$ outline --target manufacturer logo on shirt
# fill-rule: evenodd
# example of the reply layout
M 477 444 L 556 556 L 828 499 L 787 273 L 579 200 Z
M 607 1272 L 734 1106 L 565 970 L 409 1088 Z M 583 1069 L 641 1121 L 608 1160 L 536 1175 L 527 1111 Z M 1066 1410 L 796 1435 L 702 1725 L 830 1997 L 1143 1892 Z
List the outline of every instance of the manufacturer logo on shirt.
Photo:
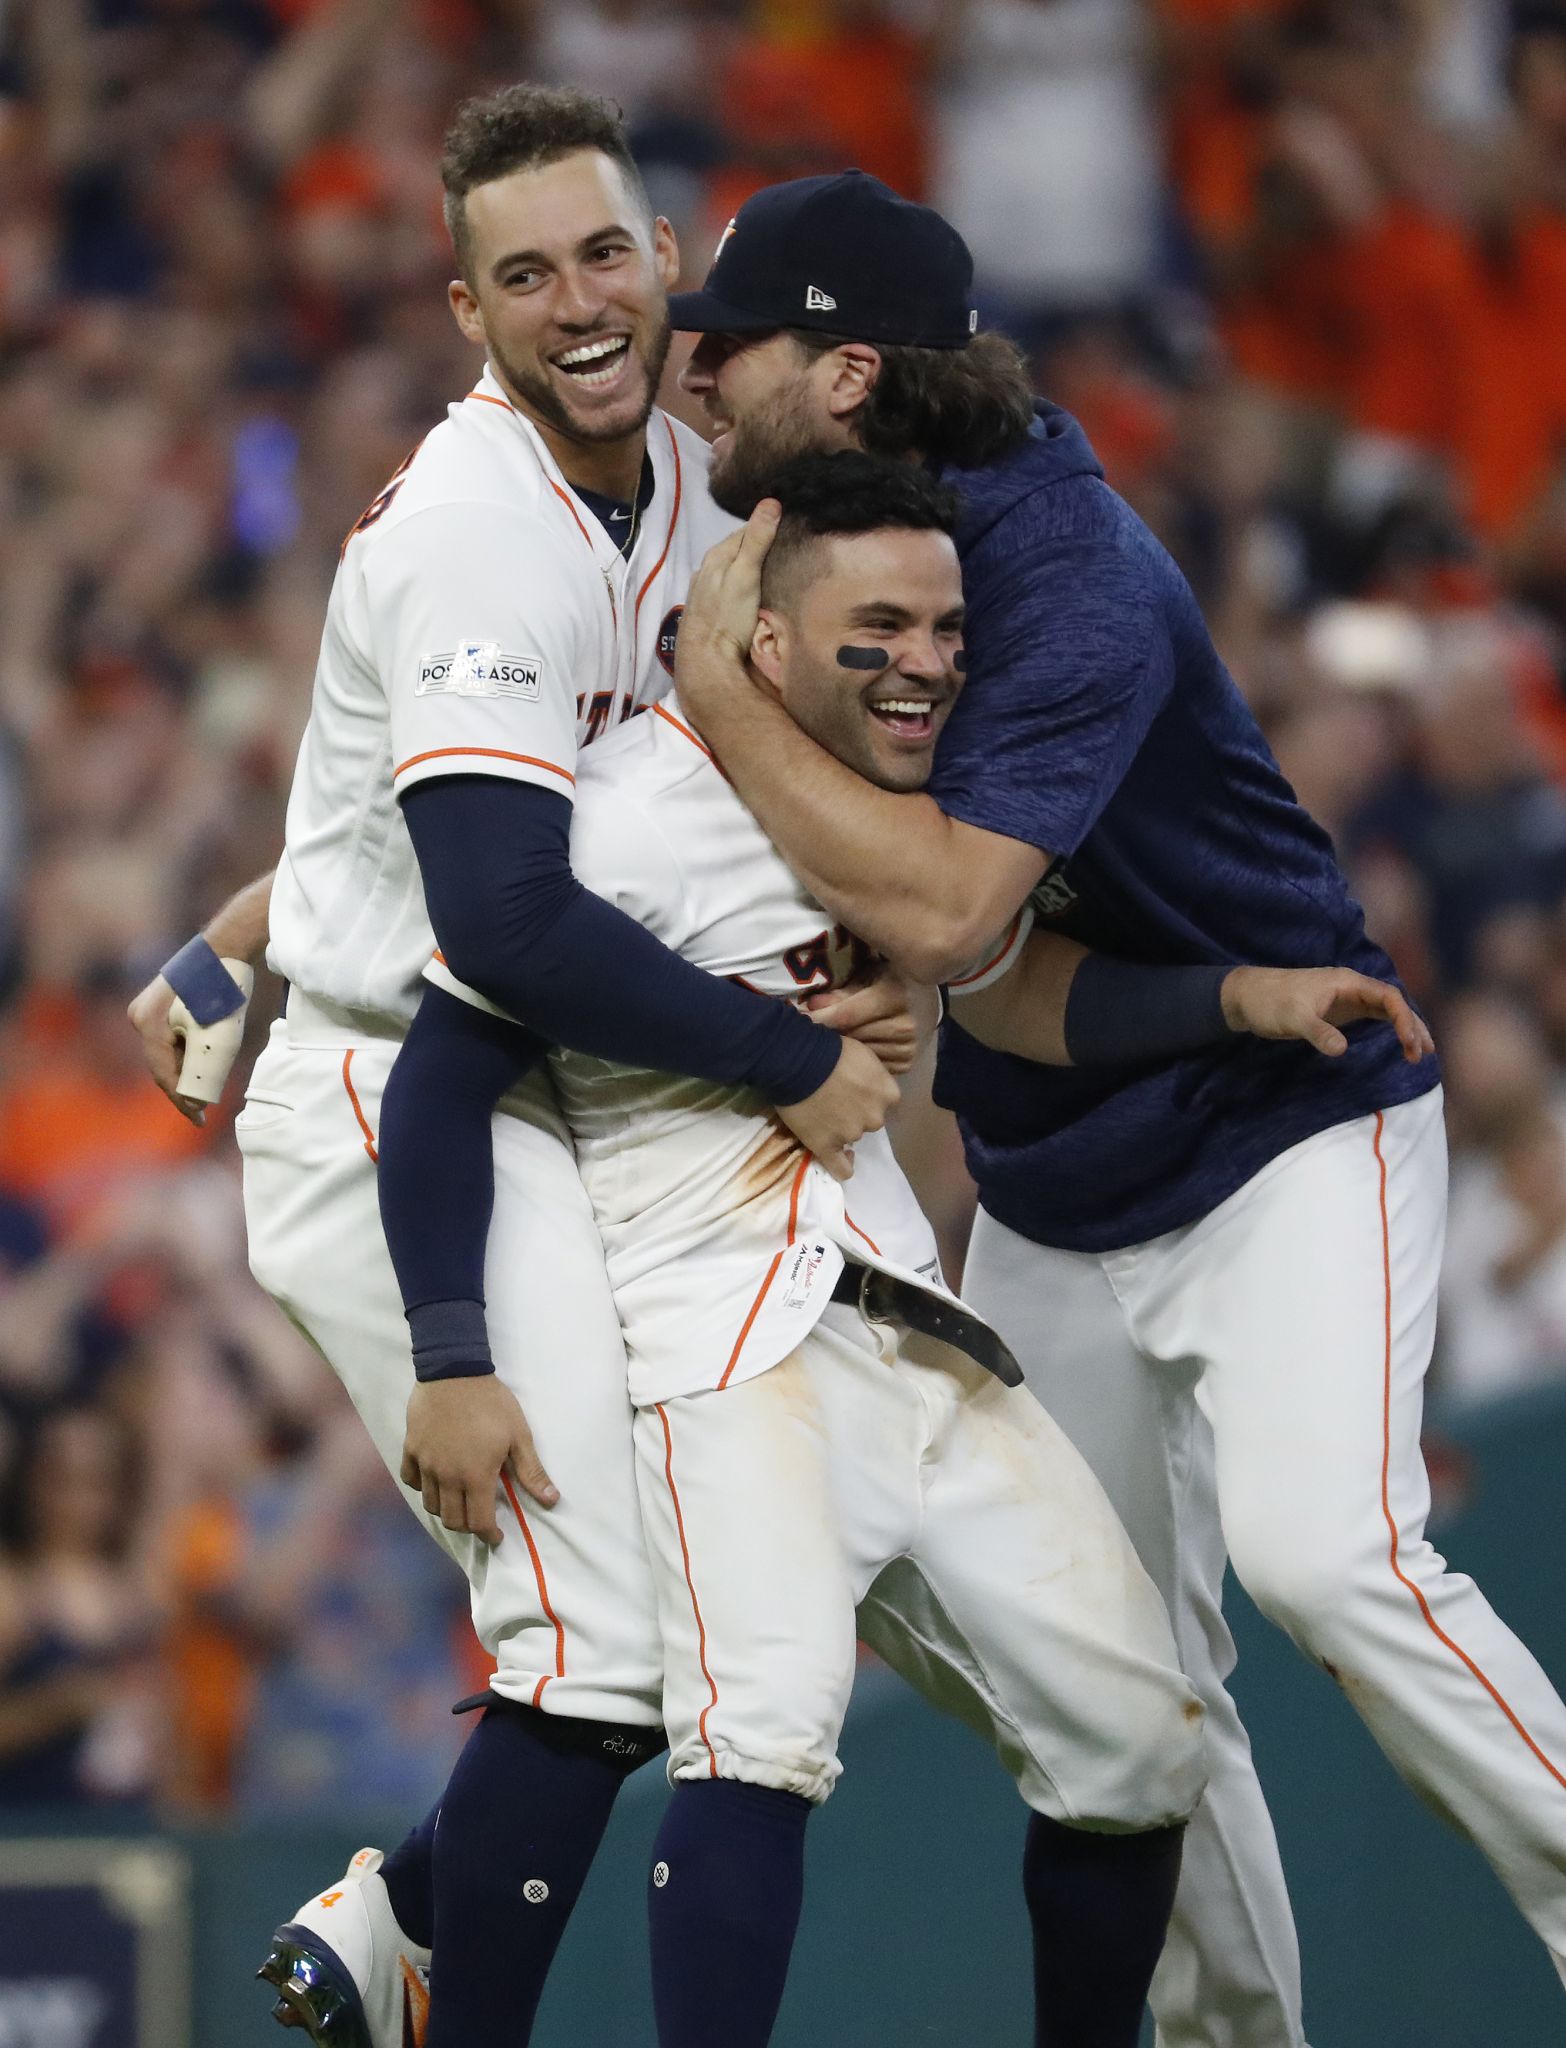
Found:
M 537 700 L 540 694 L 541 662 L 534 656 L 502 652 L 498 641 L 463 643 L 452 651 L 428 654 L 422 659 L 416 689 L 418 695 L 445 693 L 473 696 L 503 696 Z
M 805 1305 L 821 1273 L 827 1249 L 821 1242 L 797 1244 L 792 1250 L 790 1261 L 784 1270 L 783 1306 L 788 1309 L 797 1309 Z

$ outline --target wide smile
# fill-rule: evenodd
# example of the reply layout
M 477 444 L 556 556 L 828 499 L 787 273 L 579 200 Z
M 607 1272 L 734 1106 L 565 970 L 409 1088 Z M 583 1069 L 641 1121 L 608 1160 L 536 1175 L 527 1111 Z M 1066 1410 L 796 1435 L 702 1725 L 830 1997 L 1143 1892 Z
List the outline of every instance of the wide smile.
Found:
M 868 703 L 867 708 L 879 724 L 897 739 L 914 744 L 926 744 L 934 738 L 937 700 L 913 695 L 902 695 Z
M 629 331 L 596 336 L 589 341 L 576 344 L 551 358 L 551 366 L 565 378 L 574 389 L 598 396 L 611 395 L 630 377 L 634 353 Z

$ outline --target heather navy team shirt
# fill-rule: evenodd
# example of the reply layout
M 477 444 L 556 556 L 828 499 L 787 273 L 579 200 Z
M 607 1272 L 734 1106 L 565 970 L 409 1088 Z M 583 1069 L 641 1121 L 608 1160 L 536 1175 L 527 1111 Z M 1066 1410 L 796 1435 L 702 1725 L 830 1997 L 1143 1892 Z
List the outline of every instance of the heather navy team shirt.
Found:
M 1034 899 L 1040 923 L 1104 952 L 1143 962 L 1340 966 L 1395 980 L 1390 959 L 1369 940 L 1326 835 L 1299 805 L 1212 643 L 1186 579 L 1145 525 L 1109 487 L 1085 437 L 1069 414 L 1044 405 L 1023 450 L 981 470 L 947 472 L 963 503 L 958 539 L 967 597 L 967 684 L 939 744 L 930 791 L 948 815 L 1055 855 Z M 1434 1057 L 1409 1067 L 1389 1025 L 1352 1026 L 1348 1053 L 1332 1061 L 1306 1046 L 1239 1037 L 1199 1054 L 1109 1072 L 1055 1069 L 986 1049 L 949 1019 L 942 1030 L 936 1099 L 956 1111 L 982 1205 L 1005 1225 L 1044 1245 L 1095 1252 L 1141 1242 L 1203 1216 L 1285 1149 L 1326 1128 L 1425 1094 L 1440 1078 Z

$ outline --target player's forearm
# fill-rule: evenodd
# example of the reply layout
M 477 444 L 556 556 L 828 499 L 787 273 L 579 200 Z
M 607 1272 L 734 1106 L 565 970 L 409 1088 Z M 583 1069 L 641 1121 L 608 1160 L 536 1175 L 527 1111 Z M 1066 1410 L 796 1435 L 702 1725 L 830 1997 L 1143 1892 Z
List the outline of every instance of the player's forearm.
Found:
M 492 1113 L 498 1101 L 548 1049 L 532 1034 L 433 987 L 427 991 L 386 1083 L 379 1122 L 378 1192 L 384 1232 L 410 1326 L 417 1374 L 422 1379 L 479 1375 L 493 1370 L 483 1314 L 485 1253 L 493 1201 Z
M 1016 966 L 997 982 L 968 997 L 955 985 L 949 991 L 950 1015 L 962 1029 L 992 1049 L 1056 1067 L 1075 1064 L 1066 1042 L 1066 1015 L 1071 986 L 1088 949 L 1060 935 L 1035 931 L 1028 939 Z
M 1032 931 L 1014 968 L 975 995 L 965 997 L 958 986 L 950 990 L 953 1021 L 991 1048 L 1053 1066 L 1115 1068 L 1177 1058 L 1221 1044 L 1248 1025 L 1226 1013 L 1222 992 L 1235 971 L 1224 965 L 1144 964 L 1092 952 L 1056 933 Z
M 603 1059 L 754 1087 L 780 1107 L 813 1095 L 833 1072 L 842 1042 L 789 1006 L 696 969 L 622 911 L 583 888 L 568 867 L 569 804 L 554 792 L 490 777 L 417 786 L 403 802 L 437 941 L 451 972 L 545 1039 Z
M 237 891 L 204 926 L 202 935 L 220 957 L 256 962 L 264 954 L 269 938 L 269 906 L 275 871 L 268 871 Z
M 951 819 L 924 793 L 895 794 L 869 784 L 810 739 L 775 700 L 737 677 L 728 689 L 703 694 L 702 731 L 742 796 L 806 888 L 839 920 L 914 982 L 948 981 L 1015 911 L 1031 880 L 1016 885 L 989 860 L 983 842 L 991 838 Z

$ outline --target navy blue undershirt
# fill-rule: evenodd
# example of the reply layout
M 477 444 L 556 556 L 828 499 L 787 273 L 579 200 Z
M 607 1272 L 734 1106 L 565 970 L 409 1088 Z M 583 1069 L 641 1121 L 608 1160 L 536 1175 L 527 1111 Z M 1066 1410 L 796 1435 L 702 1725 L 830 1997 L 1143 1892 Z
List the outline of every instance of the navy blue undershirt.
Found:
M 553 1043 L 604 1059 L 750 1087 L 784 1107 L 821 1087 L 837 1063 L 841 1041 L 794 1008 L 691 966 L 630 917 L 583 887 L 569 868 L 570 800 L 536 785 L 492 777 L 449 777 L 417 785 L 402 799 L 436 941 L 452 973 L 529 1026 L 526 1031 L 431 988 L 387 1082 L 379 1142 L 381 1211 L 406 1307 L 482 1298 L 482 1261 L 493 1194 L 490 1115 L 500 1096 Z M 483 1355 L 482 1321 L 414 1334 L 438 1371 Z
M 752 1087 L 784 1107 L 814 1093 L 835 1067 L 841 1042 L 792 1007 L 692 966 L 626 914 L 582 886 L 569 867 L 570 800 L 554 790 L 498 777 L 458 776 L 418 784 L 402 799 L 436 941 L 451 972 L 550 1042 L 611 1061 Z
M 572 486 L 574 494 L 595 516 L 619 551 L 626 556 L 630 555 L 643 515 L 652 501 L 655 487 L 655 474 L 650 456 L 645 456 L 634 501 L 621 500 L 577 486 Z

